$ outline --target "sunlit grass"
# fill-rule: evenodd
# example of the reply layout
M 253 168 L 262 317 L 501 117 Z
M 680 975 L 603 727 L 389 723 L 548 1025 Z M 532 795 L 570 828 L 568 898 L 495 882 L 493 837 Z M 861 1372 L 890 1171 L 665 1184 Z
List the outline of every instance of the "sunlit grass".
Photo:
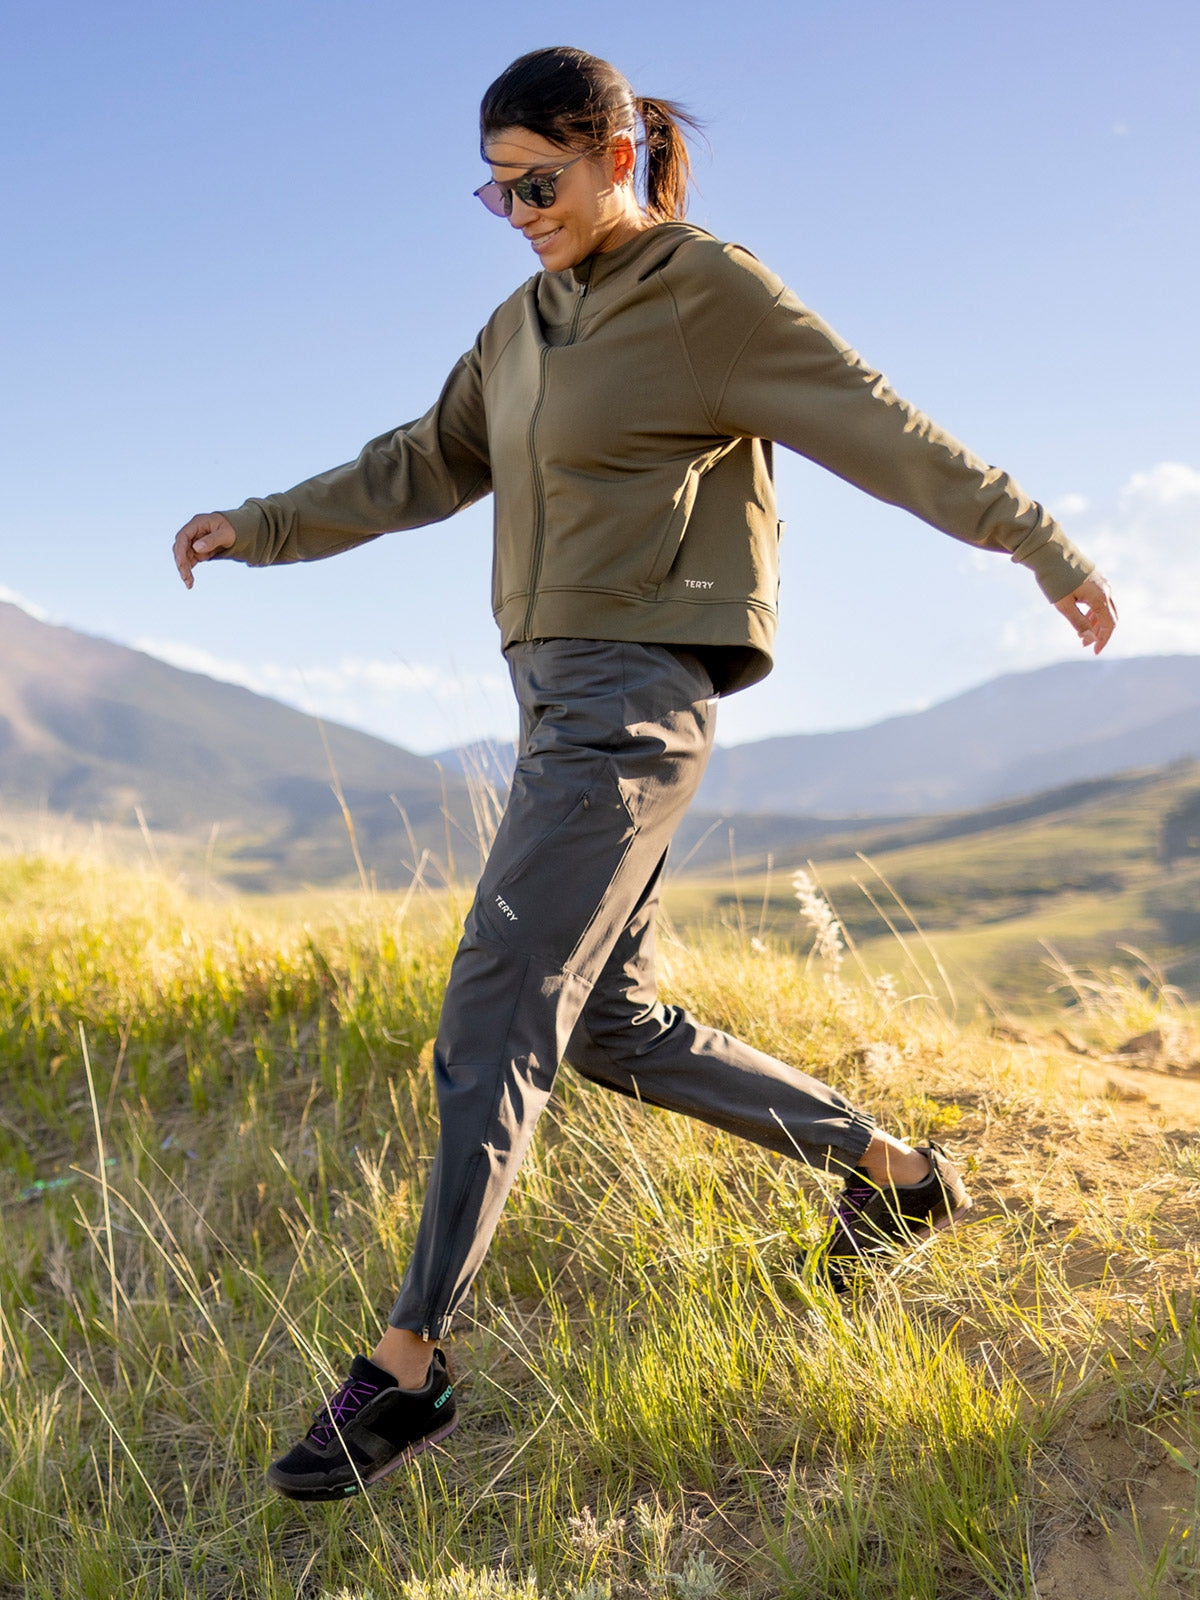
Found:
M 875 988 L 847 960 L 838 978 L 750 935 L 663 941 L 664 988 L 707 1020 L 836 1084 L 899 1132 L 943 1139 L 973 1168 L 970 1223 L 867 1275 L 842 1299 L 798 1263 L 822 1229 L 823 1189 L 795 1164 L 688 1121 L 607 1096 L 564 1071 L 452 1349 L 465 1417 L 448 1450 L 432 1452 L 367 1500 L 301 1509 L 267 1494 L 261 1476 L 356 1350 L 370 1347 L 404 1267 L 437 1134 L 428 1049 L 463 906 L 451 900 L 332 896 L 259 905 L 192 900 L 160 877 L 66 855 L 0 858 L 0 1184 L 7 1243 L 0 1265 L 0 1595 L 337 1597 L 341 1600 L 674 1600 L 1026 1596 L 1053 1541 L 1085 1525 L 1137 1552 L 1138 1504 L 1072 1465 L 1071 1439 L 1098 1426 L 1196 1466 L 1199 1337 L 1195 1305 L 1200 1138 L 1166 1141 L 1147 1119 L 1123 1125 L 1110 1102 L 1083 1090 L 1052 1049 L 997 1040 L 912 980 Z M 1078 976 L 1071 1025 L 1103 1049 L 1177 1008 L 1170 996 L 1119 978 Z M 1184 1593 L 1189 1548 L 1185 1526 L 1145 1557 L 1143 1592 Z

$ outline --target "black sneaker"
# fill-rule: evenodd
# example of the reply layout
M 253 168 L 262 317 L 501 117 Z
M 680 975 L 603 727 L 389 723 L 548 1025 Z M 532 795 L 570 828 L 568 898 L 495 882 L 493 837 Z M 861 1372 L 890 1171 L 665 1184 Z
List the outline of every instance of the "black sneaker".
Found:
M 400 1390 L 395 1378 L 364 1356 L 354 1356 L 349 1377 L 316 1413 L 307 1435 L 286 1454 L 268 1468 L 267 1479 L 271 1486 L 290 1498 L 306 1501 L 338 1500 L 353 1495 L 447 1436 L 456 1425 L 456 1404 L 442 1351 L 434 1349 L 428 1380 L 419 1391 Z
M 833 1210 L 829 1235 L 815 1253 L 817 1263 L 840 1293 L 848 1286 L 847 1270 L 859 1261 L 894 1254 L 897 1247 L 908 1246 L 959 1220 L 973 1206 L 960 1175 L 939 1145 L 914 1147 L 929 1160 L 931 1171 L 925 1180 L 913 1186 L 882 1186 L 857 1169 L 848 1177 L 842 1194 Z

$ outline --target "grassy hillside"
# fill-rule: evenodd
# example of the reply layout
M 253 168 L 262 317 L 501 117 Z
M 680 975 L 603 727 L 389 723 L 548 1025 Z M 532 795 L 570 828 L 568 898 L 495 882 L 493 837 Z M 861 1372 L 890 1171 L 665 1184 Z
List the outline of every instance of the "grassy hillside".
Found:
M 355 1350 L 369 1346 L 406 1261 L 436 1134 L 428 1052 L 460 907 L 372 897 L 220 905 L 189 900 L 164 880 L 68 857 L 0 857 L 0 1194 L 7 1244 L 0 1270 L 0 1595 L 365 1600 L 955 1600 L 987 1596 L 1165 1597 L 1195 1593 L 1200 1441 L 1196 1210 L 1200 1195 L 1200 1087 L 1156 1059 L 1112 1054 L 1132 1034 L 1189 1037 L 1195 1019 L 1175 1001 L 1135 984 L 1080 985 L 1071 1053 L 1049 1033 L 1000 1038 L 898 988 L 873 987 L 722 933 L 664 944 L 665 985 L 702 1016 L 837 1084 L 894 1128 L 941 1138 L 968 1168 L 977 1206 L 968 1225 L 867 1276 L 845 1300 L 795 1267 L 797 1251 L 821 1236 L 822 1184 L 797 1164 L 583 1085 L 565 1070 L 452 1350 L 465 1418 L 453 1439 L 362 1501 L 303 1510 L 266 1493 L 260 1476 Z
M 1090 783 L 956 817 L 921 820 L 901 827 L 868 831 L 811 851 L 819 878 L 847 931 L 872 971 L 903 964 L 910 980 L 927 979 L 932 967 L 913 925 L 935 938 L 939 955 L 955 989 L 972 998 L 982 990 L 1011 1004 L 1044 1005 L 1055 953 L 1073 964 L 1122 963 L 1132 971 L 1137 959 L 1118 947 L 1131 944 L 1162 966 L 1169 980 L 1200 997 L 1200 855 L 1185 829 L 1175 843 L 1176 859 L 1162 859 L 1169 818 L 1196 806 L 1200 795 L 1200 767 L 1191 762 L 1163 771 Z M 792 871 L 805 863 L 800 849 L 772 858 L 744 858 L 723 870 L 677 876 L 668 891 L 667 909 L 683 928 L 725 923 L 748 935 L 768 936 L 804 947 L 806 938 L 791 885 Z M 904 933 L 910 956 L 899 949 L 894 929 Z

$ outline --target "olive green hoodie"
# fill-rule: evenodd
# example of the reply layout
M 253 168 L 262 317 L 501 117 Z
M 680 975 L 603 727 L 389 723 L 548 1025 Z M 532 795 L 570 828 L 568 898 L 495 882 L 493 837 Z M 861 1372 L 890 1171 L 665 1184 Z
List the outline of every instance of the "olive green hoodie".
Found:
M 1092 569 L 1049 516 L 1004 473 L 985 464 L 903 399 L 749 253 L 685 223 L 665 223 L 561 273 L 540 272 L 499 307 L 426 416 L 370 442 L 355 461 L 226 514 L 238 535 L 229 557 L 255 565 L 322 558 L 388 532 L 436 522 L 494 491 L 493 609 L 504 641 L 565 636 L 720 648 L 717 688 L 727 693 L 769 672 L 776 622 L 778 525 L 772 470 L 772 440 L 801 453 L 881 500 L 901 506 L 953 537 L 1028 565 L 1052 602 L 1072 592 Z

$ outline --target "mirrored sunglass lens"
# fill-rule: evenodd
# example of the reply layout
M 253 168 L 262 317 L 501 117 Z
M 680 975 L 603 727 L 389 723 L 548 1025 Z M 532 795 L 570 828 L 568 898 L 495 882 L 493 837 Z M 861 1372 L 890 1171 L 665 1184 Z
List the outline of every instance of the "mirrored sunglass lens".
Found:
M 476 191 L 477 196 L 491 214 L 498 216 L 510 215 L 512 206 L 511 195 L 494 181 L 486 184 Z
M 512 215 L 514 193 L 525 204 L 536 209 L 547 209 L 555 203 L 555 183 L 558 173 L 546 175 L 527 175 L 509 184 L 502 184 L 494 180 L 482 186 L 475 193 L 489 211 L 496 216 L 508 217 Z
M 537 209 L 544 209 L 553 204 L 555 196 L 553 177 L 529 176 L 518 187 L 518 192 L 525 203 Z

